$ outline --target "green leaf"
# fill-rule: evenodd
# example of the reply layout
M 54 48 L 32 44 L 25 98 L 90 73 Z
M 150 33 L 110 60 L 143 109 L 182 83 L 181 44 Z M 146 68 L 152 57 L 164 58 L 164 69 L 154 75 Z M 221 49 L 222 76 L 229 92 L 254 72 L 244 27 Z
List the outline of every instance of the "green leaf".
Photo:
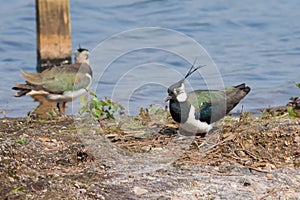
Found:
M 88 112 L 88 111 L 87 107 L 81 107 L 80 109 L 79 107 L 78 113 L 81 115 L 86 112 Z
M 121 105 L 112 101 L 112 100 L 105 97 L 104 100 L 99 100 L 96 95 L 93 91 L 89 90 L 87 95 L 80 97 L 80 103 L 82 107 L 78 110 L 79 114 L 87 113 L 87 114 L 96 119 L 104 118 L 107 119 L 114 119 L 114 113 L 118 111 L 119 109 L 124 111 L 124 107 Z M 89 99 L 90 96 L 90 101 Z
M 113 113 L 112 115 L 108 110 L 105 111 L 106 115 L 106 118 L 109 119 L 114 119 Z
M 292 106 L 288 106 L 287 109 L 289 115 L 291 119 L 295 119 L 296 117 L 296 112 L 295 114 L 294 110 Z
M 110 104 L 108 102 L 101 100 L 100 102 L 104 108 L 104 106 L 107 106 Z
M 16 193 L 18 191 L 22 191 L 26 188 L 23 186 L 21 186 L 16 188 L 10 191 L 13 193 Z
M 93 104 L 93 108 L 94 107 L 98 109 L 102 109 L 103 105 L 101 103 L 98 99 L 94 97 L 95 98 L 91 98 L 93 99 L 91 100 Z
M 19 139 L 18 141 L 17 139 L 17 143 L 22 145 L 27 144 L 27 141 L 23 139 Z
M 89 90 L 88 93 L 90 95 L 97 98 L 97 96 L 93 91 Z
M 101 117 L 101 115 L 102 115 L 100 110 L 96 109 L 93 109 L 93 113 L 94 117 L 98 118 L 97 119 Z
M 88 104 L 88 96 L 86 95 L 82 96 L 80 96 L 80 105 L 83 106 L 87 106 Z

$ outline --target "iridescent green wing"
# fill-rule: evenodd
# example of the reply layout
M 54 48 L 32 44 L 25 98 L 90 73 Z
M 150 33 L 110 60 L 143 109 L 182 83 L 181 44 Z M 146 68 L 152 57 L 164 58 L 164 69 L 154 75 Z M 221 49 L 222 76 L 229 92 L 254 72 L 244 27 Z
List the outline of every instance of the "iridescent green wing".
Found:
M 196 90 L 189 93 L 188 94 L 188 98 L 189 102 L 197 109 L 201 109 L 199 108 L 204 104 L 202 103 L 207 103 L 220 104 L 225 102 L 226 104 L 226 96 L 224 92 L 225 91 L 218 91 L 214 90 L 210 91 L 206 90 Z
M 203 121 L 214 122 L 220 119 L 230 112 L 248 93 L 251 90 L 244 85 L 246 84 L 240 84 L 240 85 L 229 87 L 223 90 L 217 91 L 197 90 L 189 93 L 188 98 L 190 102 L 196 109 L 195 117 Z
M 62 93 L 66 91 L 71 91 L 80 89 L 85 88 L 87 88 L 91 80 L 90 79 L 84 72 L 78 71 L 78 65 L 74 65 L 72 66 L 56 67 L 51 69 L 47 71 L 43 71 L 42 74 L 42 82 L 43 82 L 42 86 L 47 90 L 54 93 Z
M 220 119 L 226 115 L 226 96 L 224 92 L 225 91 L 215 91 L 201 90 L 198 90 L 188 93 L 188 99 L 190 103 L 194 106 L 196 110 L 195 113 L 195 117 L 201 121 L 206 121 L 204 122 L 210 123 L 214 122 Z

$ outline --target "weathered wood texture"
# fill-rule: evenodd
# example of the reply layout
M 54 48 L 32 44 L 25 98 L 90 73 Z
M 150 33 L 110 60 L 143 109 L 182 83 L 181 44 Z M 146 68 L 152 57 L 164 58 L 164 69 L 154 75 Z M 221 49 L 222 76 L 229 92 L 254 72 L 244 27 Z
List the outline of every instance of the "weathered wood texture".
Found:
M 69 0 L 36 0 L 36 13 L 37 35 L 37 58 L 38 60 L 37 71 L 40 72 L 49 67 L 63 63 L 71 63 L 72 46 L 71 45 L 71 33 Z
M 54 66 L 54 65 L 69 64 L 71 63 L 72 48 L 71 43 L 71 32 L 70 17 L 69 0 L 36 0 L 36 15 L 37 37 L 37 71 L 40 72 L 47 68 Z M 35 95 L 37 96 L 32 96 L 34 100 L 40 103 L 30 114 L 32 116 L 36 116 L 37 118 L 46 119 L 51 118 L 57 116 L 56 111 L 56 103 L 50 102 L 42 95 Z

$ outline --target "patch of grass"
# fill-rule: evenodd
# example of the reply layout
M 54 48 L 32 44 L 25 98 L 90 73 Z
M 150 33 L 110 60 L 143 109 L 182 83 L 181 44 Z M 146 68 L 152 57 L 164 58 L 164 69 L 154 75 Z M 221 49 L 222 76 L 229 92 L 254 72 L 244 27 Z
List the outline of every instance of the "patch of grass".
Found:
M 104 119 L 115 119 L 114 114 L 118 112 L 122 114 L 124 107 L 120 104 L 111 100 L 111 99 L 106 98 L 103 100 L 98 99 L 97 95 L 93 92 L 89 90 L 88 94 L 80 97 L 80 103 L 82 107 L 79 110 L 79 114 L 84 115 L 82 114 L 86 114 L 88 115 L 94 119 L 100 121 Z
M 167 119 L 165 118 L 169 117 L 169 113 L 167 108 L 168 107 L 164 108 L 158 106 L 157 108 L 154 104 L 150 104 L 149 107 L 150 108 L 140 108 L 140 111 L 138 115 L 137 114 L 137 118 L 142 119 L 144 121 L 158 120 L 163 119 Z
M 11 190 L 12 193 L 16 193 L 17 191 L 21 191 L 25 190 L 25 187 L 24 186 L 20 186 L 20 187 L 15 188 Z
M 27 141 L 24 139 L 18 139 L 16 142 L 21 145 L 23 145 L 27 144 Z
M 290 117 L 292 119 L 300 118 L 300 98 L 298 97 L 292 97 L 291 96 L 290 101 L 287 105 L 287 110 Z M 296 85 L 299 89 L 300 87 L 300 83 L 297 83 Z

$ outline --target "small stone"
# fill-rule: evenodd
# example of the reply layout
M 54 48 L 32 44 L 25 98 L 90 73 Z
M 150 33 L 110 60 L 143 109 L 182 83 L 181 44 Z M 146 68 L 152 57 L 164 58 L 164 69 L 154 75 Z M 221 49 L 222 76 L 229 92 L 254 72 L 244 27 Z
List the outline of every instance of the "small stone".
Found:
M 128 182 L 128 180 L 120 180 L 119 183 L 122 184 L 127 184 Z
M 44 142 L 51 142 L 51 139 L 46 137 L 41 137 L 37 139 Z
M 266 165 L 266 169 L 269 170 L 275 170 L 276 168 L 276 166 L 270 163 L 267 163 Z
M 97 199 L 105 200 L 105 197 L 103 195 L 99 194 L 96 195 Z
M 55 139 L 51 139 L 51 142 L 56 143 L 57 143 L 57 140 Z
M 295 136 L 293 142 L 295 143 L 299 143 L 300 141 L 300 136 Z
M 274 177 L 274 175 L 270 173 L 267 173 L 266 176 L 268 179 L 273 179 Z
M 133 188 L 134 193 L 137 195 L 142 195 L 148 192 L 149 191 L 145 189 L 137 186 Z
M 244 151 L 239 151 L 237 152 L 239 156 L 240 157 L 245 157 L 246 155 Z
M 151 146 L 149 144 L 148 146 L 144 146 L 140 149 L 146 152 L 149 152 L 151 150 Z
M 289 142 L 287 141 L 284 142 L 285 146 L 289 146 Z
M 106 138 L 110 139 L 114 138 L 118 136 L 118 134 L 106 134 Z

